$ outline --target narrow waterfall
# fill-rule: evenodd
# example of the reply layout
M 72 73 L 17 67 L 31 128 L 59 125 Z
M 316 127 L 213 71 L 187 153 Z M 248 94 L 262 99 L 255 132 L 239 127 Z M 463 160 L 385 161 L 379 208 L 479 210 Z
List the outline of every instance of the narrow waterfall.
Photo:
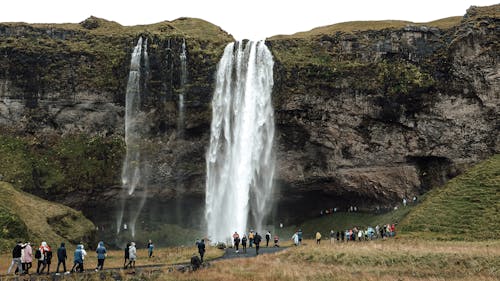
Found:
M 263 231 L 263 221 L 270 210 L 269 203 L 273 185 L 274 165 L 273 145 L 274 133 L 274 115 L 271 100 L 271 95 L 273 84 L 273 60 L 270 52 L 263 41 L 255 42 L 250 41 L 245 44 L 243 42 L 231 43 L 227 45 L 217 68 L 216 85 L 212 103 L 212 116 L 210 144 L 206 157 L 207 172 L 206 183 L 206 206 L 205 213 L 208 235 L 213 242 L 224 241 L 236 231 L 241 234 L 252 228 L 259 232 Z
M 145 70 L 144 71 L 147 77 L 149 64 L 147 50 L 147 39 L 143 45 L 143 40 L 141 36 L 138 41 L 133 51 L 131 58 L 130 69 L 126 92 L 125 119 L 125 135 L 126 153 L 122 169 L 122 187 L 123 191 L 122 195 L 121 210 L 118 215 L 117 224 L 117 234 L 122 228 L 123 222 L 123 229 L 130 229 L 132 236 L 135 236 L 135 223 L 145 202 L 146 197 L 147 187 L 143 182 L 144 172 L 143 162 L 141 158 L 142 125 L 144 117 L 140 109 L 141 103 L 141 59 L 144 59 Z M 132 206 L 127 206 L 128 201 L 134 194 L 138 187 L 142 188 L 140 197 L 134 197 Z M 126 220 L 124 217 L 125 213 L 127 216 Z
M 179 113 L 177 131 L 178 129 L 178 136 L 183 139 L 184 127 L 184 102 L 185 86 L 187 82 L 187 63 L 186 46 L 185 39 L 183 39 L 182 48 L 182 50 L 180 56 L 181 67 L 180 80 L 180 84 L 179 103 L 178 107 Z

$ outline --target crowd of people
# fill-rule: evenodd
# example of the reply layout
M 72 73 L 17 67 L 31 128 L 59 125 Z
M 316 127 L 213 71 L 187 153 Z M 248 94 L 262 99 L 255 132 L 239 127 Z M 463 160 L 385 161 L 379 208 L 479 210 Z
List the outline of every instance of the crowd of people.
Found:
M 330 240 L 330 243 L 338 242 L 361 241 L 366 241 L 376 239 L 385 239 L 396 236 L 396 226 L 393 222 L 393 224 L 386 224 L 382 226 L 378 225 L 374 228 L 370 226 L 365 228 L 358 227 L 354 227 L 350 229 L 334 231 L 335 230 L 330 230 L 329 236 Z M 302 245 L 302 238 L 303 234 L 301 229 L 297 230 L 291 238 L 296 246 Z M 318 231 L 315 235 L 316 244 L 321 244 L 322 234 Z
M 252 229 L 248 231 L 248 235 L 244 232 L 241 238 L 240 235 L 236 230 L 232 236 L 232 242 L 235 249 L 235 253 L 239 253 L 239 247 L 241 243 L 242 252 L 247 254 L 247 243 L 249 249 L 255 246 L 256 254 L 257 255 L 259 254 L 260 244 L 262 241 L 262 236 L 257 232 Z M 267 231 L 265 235 L 266 247 L 268 247 L 272 236 L 270 231 Z M 278 235 L 274 235 L 274 240 L 273 238 L 274 243 L 273 247 L 279 247 L 279 239 Z
M 41 243 L 39 247 L 34 250 L 30 242 L 26 242 L 18 241 L 12 251 L 12 260 L 7 272 L 9 275 L 14 269 L 14 274 L 23 275 L 29 274 L 34 262 L 37 262 L 36 274 L 50 274 L 53 254 L 52 248 L 45 241 Z M 73 254 L 73 265 L 69 271 L 66 263 L 68 259 L 68 255 L 65 243 L 61 243 L 56 252 L 57 260 L 57 266 L 55 272 L 56 275 L 65 274 L 69 274 L 73 272 L 83 272 L 85 260 L 87 253 L 83 244 L 78 244 Z M 137 256 L 137 250 L 133 241 L 126 245 L 124 256 L 124 269 L 130 268 L 135 272 L 135 263 Z M 97 260 L 95 271 L 99 271 L 104 269 L 104 262 L 107 256 L 107 250 L 103 241 L 99 241 L 95 251 Z M 149 258 L 153 257 L 154 245 L 150 239 L 147 247 Z

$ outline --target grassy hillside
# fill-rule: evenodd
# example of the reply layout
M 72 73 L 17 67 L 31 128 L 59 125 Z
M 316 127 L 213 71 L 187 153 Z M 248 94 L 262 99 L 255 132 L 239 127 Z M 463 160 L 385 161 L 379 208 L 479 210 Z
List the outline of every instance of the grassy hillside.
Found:
M 13 243 L 18 239 L 31 241 L 33 245 L 38 245 L 42 241 L 46 241 L 51 245 L 55 246 L 62 242 L 71 243 L 75 244 L 81 241 L 89 241 L 92 235 L 94 225 L 79 212 L 63 205 L 50 202 L 29 194 L 16 190 L 11 184 L 4 182 L 0 182 L 0 250 L 10 249 L 14 245 Z
M 500 155 L 496 155 L 478 164 L 465 173 L 451 180 L 443 187 L 434 189 L 427 193 L 424 201 L 413 210 L 401 223 L 401 231 L 410 232 L 418 236 L 425 236 L 431 238 L 471 240 L 498 239 L 500 234 Z

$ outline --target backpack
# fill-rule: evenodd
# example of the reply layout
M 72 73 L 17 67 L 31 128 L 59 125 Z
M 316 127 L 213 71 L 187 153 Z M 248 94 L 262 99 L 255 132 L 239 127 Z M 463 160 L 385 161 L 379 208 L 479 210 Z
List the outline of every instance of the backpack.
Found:
M 37 249 L 35 253 L 35 257 L 36 259 L 40 259 L 42 257 L 40 249 Z
M 52 251 L 47 251 L 46 254 L 46 259 L 50 261 L 52 258 Z

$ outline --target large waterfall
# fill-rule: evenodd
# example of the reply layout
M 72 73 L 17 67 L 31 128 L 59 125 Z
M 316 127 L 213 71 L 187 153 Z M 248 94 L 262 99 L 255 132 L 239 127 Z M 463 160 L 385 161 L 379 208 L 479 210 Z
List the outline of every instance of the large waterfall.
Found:
M 206 187 L 206 206 L 205 215 L 209 239 L 214 242 L 225 241 L 235 230 L 240 233 L 247 232 L 249 227 L 262 232 L 263 221 L 270 210 L 269 203 L 273 185 L 274 165 L 273 145 L 274 131 L 274 119 L 271 98 L 273 83 L 273 60 L 270 52 L 263 41 L 255 42 L 250 41 L 245 44 L 244 42 L 231 43 L 225 47 L 223 56 L 218 65 L 215 90 L 212 103 L 212 119 L 210 145 L 206 159 L 207 170 Z
M 122 229 L 130 229 L 132 236 L 135 236 L 135 224 L 146 199 L 147 186 L 145 183 L 145 173 L 144 162 L 141 158 L 142 125 L 144 117 L 140 109 L 141 103 L 141 59 L 144 59 L 145 69 L 145 75 L 148 76 L 148 68 L 149 64 L 147 50 L 147 40 L 143 43 L 142 37 L 138 40 L 131 57 L 130 69 L 126 92 L 125 121 L 125 132 L 126 154 L 123 164 L 122 171 L 122 186 L 123 190 L 122 195 L 121 210 L 118 215 L 117 224 L 117 233 Z M 141 187 L 141 196 L 133 196 L 137 187 Z M 132 204 L 127 204 L 130 199 L 132 199 Z M 123 219 L 126 212 L 127 218 Z

